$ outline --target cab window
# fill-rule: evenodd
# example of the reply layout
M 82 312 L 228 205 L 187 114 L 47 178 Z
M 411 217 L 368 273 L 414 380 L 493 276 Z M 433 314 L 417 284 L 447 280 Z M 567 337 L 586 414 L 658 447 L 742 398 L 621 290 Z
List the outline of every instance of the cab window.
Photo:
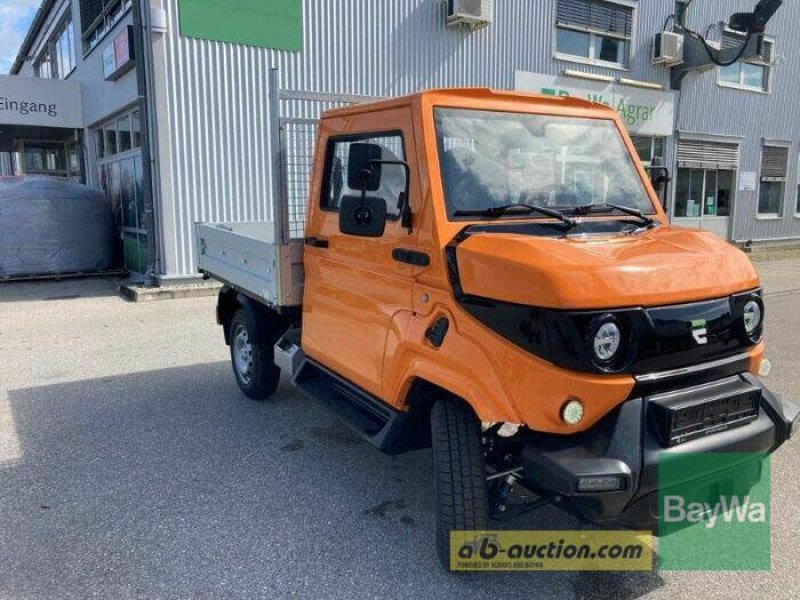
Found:
M 400 131 L 374 134 L 332 137 L 327 144 L 325 173 L 321 205 L 322 210 L 338 211 L 343 196 L 360 195 L 361 191 L 349 188 L 347 184 L 348 164 L 351 144 L 358 142 L 375 144 L 381 147 L 381 160 L 405 160 L 403 137 Z M 382 165 L 382 171 L 380 189 L 369 194 L 385 199 L 387 204 L 387 217 L 391 219 L 399 218 L 401 196 L 405 189 L 405 173 L 402 167 L 397 165 Z

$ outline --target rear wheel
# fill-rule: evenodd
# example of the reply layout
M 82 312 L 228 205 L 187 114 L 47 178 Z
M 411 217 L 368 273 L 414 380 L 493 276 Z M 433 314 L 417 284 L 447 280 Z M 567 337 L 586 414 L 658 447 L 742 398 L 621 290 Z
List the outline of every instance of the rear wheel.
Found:
M 267 344 L 251 341 L 257 339 L 256 332 L 250 331 L 244 310 L 238 310 L 231 319 L 229 339 L 232 366 L 239 387 L 246 396 L 254 400 L 264 400 L 270 397 L 276 390 L 280 379 L 280 370 L 274 363 L 274 346 Z
M 486 530 L 488 526 L 489 507 L 486 476 L 486 469 L 481 436 L 480 422 L 468 405 L 456 399 L 438 401 L 432 408 L 431 418 L 436 516 L 436 542 L 439 558 L 444 568 L 450 570 L 450 535 L 452 531 L 475 530 Z

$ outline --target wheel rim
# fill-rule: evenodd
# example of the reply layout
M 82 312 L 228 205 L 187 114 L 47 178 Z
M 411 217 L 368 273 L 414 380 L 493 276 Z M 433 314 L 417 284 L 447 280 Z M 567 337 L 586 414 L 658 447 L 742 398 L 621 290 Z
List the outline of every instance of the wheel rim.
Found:
M 252 379 L 253 365 L 253 357 L 252 348 L 246 328 L 242 324 L 237 323 L 234 329 L 233 342 L 233 361 L 237 374 L 243 383 L 249 384 Z

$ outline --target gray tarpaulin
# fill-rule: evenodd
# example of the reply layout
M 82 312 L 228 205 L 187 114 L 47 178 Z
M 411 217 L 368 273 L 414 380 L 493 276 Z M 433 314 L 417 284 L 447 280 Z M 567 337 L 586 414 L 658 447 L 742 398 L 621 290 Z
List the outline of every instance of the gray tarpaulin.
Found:
M 101 271 L 114 268 L 113 224 L 110 206 L 104 193 L 63 178 L 36 176 L 20 177 L 0 177 L 0 279 L 19 276 Z

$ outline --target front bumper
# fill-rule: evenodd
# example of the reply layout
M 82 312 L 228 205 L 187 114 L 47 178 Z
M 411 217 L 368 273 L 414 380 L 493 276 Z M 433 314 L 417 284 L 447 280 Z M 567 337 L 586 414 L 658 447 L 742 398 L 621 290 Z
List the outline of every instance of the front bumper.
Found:
M 748 488 L 759 481 L 761 463 L 751 457 L 772 453 L 791 437 L 800 417 L 800 407 L 771 393 L 749 373 L 741 373 L 726 379 L 723 383 L 753 390 L 759 395 L 754 412 L 746 422 L 714 427 L 712 433 L 670 445 L 655 417 L 660 408 L 657 401 L 665 394 L 639 396 L 630 400 L 587 432 L 567 437 L 550 435 L 530 434 L 525 438 L 522 459 L 524 485 L 542 494 L 559 497 L 561 505 L 569 507 L 580 516 L 595 523 L 612 523 L 633 528 L 654 530 L 658 527 L 657 506 L 659 486 L 658 466 L 661 461 L 688 453 L 741 453 L 743 462 L 728 473 L 708 473 L 708 479 L 691 481 L 669 480 L 665 488 L 675 485 L 717 485 L 726 477 L 734 480 L 738 489 Z M 720 386 L 702 384 L 673 391 L 683 397 L 696 399 Z M 585 492 L 585 482 L 596 483 L 615 479 L 619 482 L 618 489 L 604 492 Z

